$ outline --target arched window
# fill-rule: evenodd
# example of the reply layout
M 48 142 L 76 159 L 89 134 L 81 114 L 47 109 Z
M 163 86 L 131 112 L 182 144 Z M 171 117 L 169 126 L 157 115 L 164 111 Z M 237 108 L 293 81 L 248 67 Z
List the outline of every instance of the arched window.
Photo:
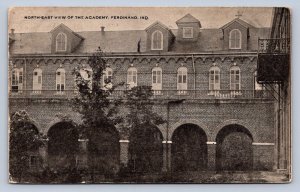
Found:
M 154 67 L 152 70 L 152 90 L 154 91 L 154 95 L 159 95 L 161 94 L 162 86 L 162 69 L 159 67 Z
M 154 31 L 152 34 L 152 38 L 151 49 L 154 50 L 163 50 L 163 34 L 162 32 L 157 30 L 158 31 Z
M 241 49 L 241 41 L 242 37 L 241 39 L 242 36 L 240 30 L 236 29 L 234 29 L 230 31 L 229 36 L 229 48 L 232 49 Z
M 56 89 L 58 93 L 63 93 L 63 92 L 65 89 L 65 69 L 61 68 L 59 68 L 58 70 L 57 68 L 56 75 Z
M 35 68 L 33 72 L 33 93 L 40 94 L 42 89 L 42 70 L 39 68 Z
M 113 70 L 109 67 L 107 67 L 103 72 L 103 88 L 106 89 L 111 89 L 113 84 L 112 83 Z
M 177 86 L 178 94 L 185 94 L 187 93 L 186 89 L 187 91 L 187 68 L 185 67 L 179 67 L 177 71 Z
M 66 51 L 67 47 L 67 37 L 65 33 L 59 33 L 56 37 L 56 51 Z
M 127 84 L 129 89 L 133 88 L 133 87 L 137 86 L 137 69 L 133 67 L 130 67 L 127 72 Z
M 209 89 L 210 91 L 215 90 L 220 90 L 220 71 L 219 67 L 215 66 L 214 66 L 210 68 L 209 73 Z
M 11 87 L 11 91 L 15 93 L 17 93 L 22 92 L 23 84 L 23 68 L 16 68 L 12 70 Z
M 234 66 L 230 68 L 230 90 L 240 90 L 241 88 L 240 68 L 238 66 Z
M 82 68 L 81 70 L 80 68 L 80 72 L 79 70 L 81 76 L 84 80 L 88 81 L 88 85 L 91 90 L 92 84 L 92 69 L 90 68 Z

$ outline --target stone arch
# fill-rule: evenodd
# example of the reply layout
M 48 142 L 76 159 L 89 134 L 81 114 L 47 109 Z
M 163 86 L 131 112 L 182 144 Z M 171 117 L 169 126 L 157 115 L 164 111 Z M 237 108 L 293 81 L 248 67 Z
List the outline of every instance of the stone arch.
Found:
M 69 59 L 64 59 L 62 62 L 63 65 L 67 64 L 71 64 L 71 60 Z
M 253 139 L 251 132 L 245 127 L 238 124 L 231 124 L 223 127 L 218 133 L 216 139 L 217 146 L 216 147 L 216 169 L 219 170 L 242 171 L 253 170 L 253 149 L 252 145 Z
M 194 124 L 198 126 L 206 132 L 207 132 L 208 128 L 208 126 L 204 123 L 198 120 L 194 119 L 191 119 L 187 120 L 182 120 L 170 126 L 169 134 L 169 136 L 170 134 L 169 139 L 171 139 L 175 130 L 179 127 L 184 124 Z M 210 139 L 209 136 L 208 139 Z
M 171 149 L 172 159 L 172 171 L 193 171 L 206 170 L 207 168 L 208 155 L 207 142 L 207 136 L 205 132 L 202 128 L 195 124 L 189 124 L 183 124 L 178 127 L 174 132 L 172 136 L 172 145 Z
M 176 61 L 174 57 L 168 57 L 166 62 L 168 63 L 172 63 L 172 62 L 176 63 Z
M 51 127 L 56 124 L 62 121 L 66 121 L 71 123 L 74 126 L 76 126 L 81 123 L 79 121 L 75 119 L 71 119 L 68 117 L 58 117 L 60 115 L 56 115 L 57 117 L 56 117 L 49 123 L 48 124 L 44 130 L 43 131 L 44 134 L 46 135 Z
M 48 162 L 50 167 L 55 169 L 59 169 L 73 167 L 73 168 L 76 166 L 76 162 L 77 156 L 79 152 L 79 145 L 78 138 L 79 140 L 79 135 L 78 131 L 75 126 L 71 121 L 61 121 L 52 125 L 49 129 L 47 133 L 48 139 Z
M 47 59 L 45 62 L 46 65 L 51 64 L 53 63 L 54 65 L 54 63 L 53 59 Z
M 87 58 L 83 58 L 79 60 L 79 64 L 88 64 L 88 59 Z
M 34 119 L 36 118 L 30 117 L 32 116 L 28 113 L 30 120 L 26 122 L 28 123 L 32 125 L 33 125 L 37 132 L 38 133 L 43 133 L 43 130 L 42 130 L 39 122 Z M 8 116 L 9 120 L 8 118 L 9 122 L 10 122 L 13 116 L 17 111 L 12 112 L 14 113 L 9 113 L 9 118 Z
M 161 132 L 157 126 L 148 124 L 144 124 L 143 126 L 134 128 L 131 132 L 130 136 L 129 151 L 129 158 L 128 167 L 134 172 L 144 173 L 159 172 L 162 170 L 163 160 L 163 146 L 162 142 L 163 140 L 163 136 Z
M 219 131 L 224 127 L 228 125 L 237 124 L 246 128 L 247 126 L 247 129 L 251 132 L 253 140 L 253 142 L 256 142 L 257 140 L 257 136 L 255 132 L 254 132 L 250 130 L 254 130 L 252 124 L 246 121 L 238 119 L 229 119 L 225 121 L 224 121 L 216 126 L 213 132 L 212 137 L 212 141 L 216 141 L 216 138 Z
M 43 130 L 42 130 L 40 125 L 38 121 L 37 121 L 33 118 L 31 118 L 31 123 L 35 126 L 39 133 L 43 133 Z
M 53 63 L 56 64 L 62 64 L 63 60 L 61 59 L 55 59 Z

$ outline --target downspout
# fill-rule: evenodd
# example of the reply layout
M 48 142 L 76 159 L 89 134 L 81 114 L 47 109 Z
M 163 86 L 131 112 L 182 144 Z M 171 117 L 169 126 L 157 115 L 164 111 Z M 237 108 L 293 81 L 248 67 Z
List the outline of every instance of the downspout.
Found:
M 193 67 L 194 79 L 194 88 L 193 86 L 194 93 L 194 97 L 196 97 L 196 74 L 195 65 L 194 56 L 192 53 L 192 63 Z
M 24 70 L 23 77 L 24 87 L 23 85 L 25 93 L 27 91 L 26 87 L 28 87 L 26 85 L 27 81 L 26 83 L 27 76 L 27 72 L 26 67 L 27 63 L 26 62 L 26 58 L 24 58 Z

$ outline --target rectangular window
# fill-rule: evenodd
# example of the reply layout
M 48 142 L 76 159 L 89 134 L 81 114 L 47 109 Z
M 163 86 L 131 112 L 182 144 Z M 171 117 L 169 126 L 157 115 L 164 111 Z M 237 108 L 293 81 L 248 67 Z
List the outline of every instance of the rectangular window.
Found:
M 154 95 L 161 95 L 162 85 L 162 69 L 158 67 L 157 67 L 152 70 L 152 90 L 154 91 Z
M 20 69 L 15 69 L 12 71 L 11 86 L 11 91 L 15 93 L 19 93 L 22 92 L 23 84 L 23 68 L 18 68 Z
M 177 91 L 178 89 L 177 93 L 180 95 L 186 95 L 187 93 L 187 68 L 183 67 L 181 67 L 178 69 L 177 80 L 178 78 L 177 83 L 178 81 L 177 86 Z
M 58 92 L 58 93 L 62 94 L 65 89 L 65 70 L 61 68 L 57 70 L 60 70 L 56 72 L 56 88 Z
M 193 38 L 193 27 L 183 27 L 183 38 Z
M 39 163 L 40 159 L 39 156 L 35 155 L 31 155 L 33 156 L 30 156 L 29 163 L 29 167 L 32 169 L 37 169 L 39 167 Z
M 19 73 L 19 83 L 22 84 L 23 82 L 23 72 L 21 70 Z
M 130 68 L 129 70 L 128 68 L 127 75 L 127 84 L 129 89 L 131 89 L 133 87 L 137 86 L 137 70 L 134 68 Z
M 38 68 L 33 72 L 33 91 L 32 93 L 36 94 L 40 94 L 42 89 L 42 70 Z
M 239 70 L 231 70 L 231 74 L 230 79 L 231 80 L 230 87 L 231 90 L 240 90 L 240 74 Z

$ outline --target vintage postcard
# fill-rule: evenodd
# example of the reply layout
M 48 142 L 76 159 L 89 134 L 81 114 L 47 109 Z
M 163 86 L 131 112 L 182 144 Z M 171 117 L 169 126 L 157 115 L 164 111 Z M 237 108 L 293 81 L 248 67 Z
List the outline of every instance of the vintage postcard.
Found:
M 287 183 L 291 181 L 291 110 L 290 53 L 290 9 L 280 7 L 122 7 L 16 7 L 9 10 L 8 42 L 9 50 L 8 76 L 9 108 L 9 183 L 39 183 L 64 183 Z

